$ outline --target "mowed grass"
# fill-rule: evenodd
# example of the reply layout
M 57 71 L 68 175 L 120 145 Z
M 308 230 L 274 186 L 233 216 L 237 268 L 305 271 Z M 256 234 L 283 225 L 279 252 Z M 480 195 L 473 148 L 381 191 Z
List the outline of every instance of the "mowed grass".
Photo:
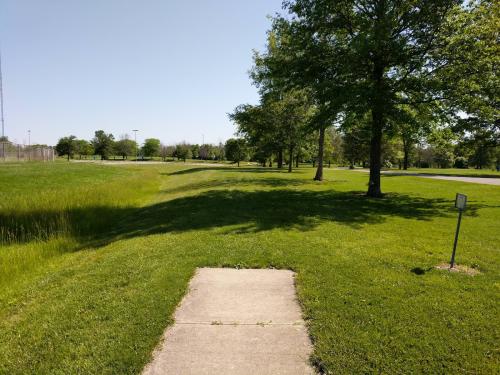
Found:
M 129 374 L 138 373 L 148 361 L 185 290 L 196 267 L 286 268 L 296 271 L 298 293 L 315 347 L 312 361 L 323 373 L 462 373 L 487 374 L 499 372 L 499 267 L 500 187 L 396 176 L 383 177 L 383 188 L 387 195 L 381 200 L 365 198 L 367 175 L 350 171 L 326 170 L 326 182 L 312 182 L 313 169 L 304 167 L 291 173 L 249 167 L 158 166 L 36 165 L 0 166 L 2 200 L 30 201 L 17 212 L 15 203 L 2 206 L 2 224 L 15 229 L 17 220 L 25 223 L 42 218 L 41 211 L 54 218 L 64 211 L 64 233 L 47 238 L 31 225 L 15 243 L 5 244 L 0 251 L 2 270 L 11 275 L 0 284 L 0 372 L 11 374 Z M 457 216 L 452 204 L 456 191 L 469 195 L 469 208 L 464 217 L 457 257 L 458 263 L 480 270 L 479 276 L 436 270 L 434 266 L 449 260 Z M 45 182 L 46 194 L 65 197 L 65 205 L 55 201 L 41 204 L 31 198 L 39 184 L 29 183 L 35 175 Z M 11 259 L 22 263 L 25 250 L 28 257 L 48 244 L 61 248 L 12 272 Z M 97 202 L 90 198 L 93 191 L 105 194 Z M 89 227 L 87 220 L 91 217 L 101 224 Z M 88 194 L 71 194 L 85 187 Z

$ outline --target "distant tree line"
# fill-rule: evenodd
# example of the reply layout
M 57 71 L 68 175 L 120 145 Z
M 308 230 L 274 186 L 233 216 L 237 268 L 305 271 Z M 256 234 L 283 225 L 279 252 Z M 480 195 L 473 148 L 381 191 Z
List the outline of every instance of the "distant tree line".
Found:
M 58 155 L 63 156 L 68 158 L 68 160 L 72 158 L 85 159 L 96 156 L 102 160 L 106 160 L 118 157 L 124 160 L 131 158 L 149 159 L 159 157 L 163 160 L 170 158 L 184 161 L 188 159 L 221 161 L 225 159 L 225 145 L 221 143 L 217 145 L 207 144 L 191 144 L 184 142 L 173 145 L 168 145 L 162 144 L 160 140 L 155 138 L 151 138 L 145 139 L 143 144 L 139 145 L 127 135 L 122 135 L 118 141 L 113 135 L 102 130 L 97 130 L 91 140 L 78 139 L 73 135 L 60 138 L 55 148 Z
M 269 144 L 261 143 L 262 139 L 258 137 L 252 138 L 247 133 L 245 137 L 227 139 L 226 143 L 198 145 L 184 142 L 173 145 L 162 144 L 159 139 L 147 138 L 141 147 L 127 135 L 121 136 L 119 140 L 115 140 L 114 136 L 101 130 L 95 132 L 94 138 L 89 141 L 70 136 L 60 138 L 55 148 L 58 155 L 69 158 L 86 159 L 96 156 L 103 160 L 117 157 L 124 160 L 137 157 L 141 159 L 161 158 L 162 160 L 173 159 L 185 161 L 191 159 L 198 160 L 231 161 L 239 166 L 242 161 L 256 162 L 265 167 L 282 167 L 287 164 L 289 170 L 299 167 L 301 163 L 308 163 L 318 168 L 320 162 L 325 166 L 367 167 L 370 163 L 369 130 L 360 127 L 339 128 L 333 126 L 325 128 L 321 161 L 319 155 L 318 130 L 304 133 L 294 144 L 290 138 L 284 138 L 283 144 L 288 144 L 289 148 L 275 151 L 280 139 L 273 139 Z M 426 133 L 414 134 L 406 139 L 404 135 L 389 138 L 383 141 L 381 153 L 382 167 L 405 169 L 410 167 L 425 168 L 493 168 L 500 164 L 500 148 L 497 141 L 488 136 L 481 138 L 474 133 L 454 131 L 450 128 L 437 128 Z M 293 145 L 291 154 L 289 146 Z

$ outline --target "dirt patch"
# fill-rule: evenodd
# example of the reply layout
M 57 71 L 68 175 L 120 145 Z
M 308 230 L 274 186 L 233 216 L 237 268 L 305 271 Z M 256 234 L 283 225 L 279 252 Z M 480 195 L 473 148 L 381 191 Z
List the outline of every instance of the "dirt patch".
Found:
M 435 268 L 437 269 L 451 272 L 464 273 L 470 276 L 474 276 L 480 274 L 480 272 L 478 269 L 462 265 L 456 265 L 452 268 L 450 268 L 450 264 L 448 263 L 442 263 L 444 264 L 437 265 Z

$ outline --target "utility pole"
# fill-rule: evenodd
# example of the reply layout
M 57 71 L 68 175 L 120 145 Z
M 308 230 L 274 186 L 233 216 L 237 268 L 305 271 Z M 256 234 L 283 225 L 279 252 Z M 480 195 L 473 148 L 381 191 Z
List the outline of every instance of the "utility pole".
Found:
M 28 130 L 28 160 L 31 160 L 31 137 L 30 139 L 31 135 L 31 130 Z
M 0 53 L 0 114 L 2 130 L 2 142 L 6 140 L 4 139 L 5 135 L 4 116 L 4 110 L 3 91 L 3 81 L 2 72 L 1 55 L 1 51 Z
M 138 130 L 136 129 L 131 131 L 135 132 L 134 133 L 134 137 L 136 148 L 136 163 L 138 160 L 138 149 L 137 138 L 137 134 Z
M 6 141 L 5 136 L 4 115 L 3 91 L 3 81 L 2 74 L 1 55 L 1 51 L 0 53 L 0 117 L 2 132 L 2 157 L 5 161 L 5 145 Z

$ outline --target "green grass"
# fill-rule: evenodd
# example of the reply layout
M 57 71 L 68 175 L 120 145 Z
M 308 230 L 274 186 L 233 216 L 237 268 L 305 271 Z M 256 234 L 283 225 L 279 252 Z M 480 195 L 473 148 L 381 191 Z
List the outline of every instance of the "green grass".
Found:
M 35 268 L 52 256 L 77 249 L 85 245 L 99 233 L 108 233 L 124 216 L 126 208 L 135 207 L 145 200 L 147 195 L 156 192 L 160 179 L 155 171 L 146 169 L 128 170 L 106 166 L 76 165 L 64 163 L 29 163 L 27 164 L 8 164 L 0 166 L 0 243 L 3 247 L 0 253 L 0 286 L 17 275 L 30 277 L 29 271 Z
M 312 362 L 326 373 L 464 373 L 487 374 L 499 372 L 499 263 L 500 191 L 499 187 L 410 177 L 382 177 L 386 198 L 375 200 L 364 197 L 368 175 L 348 171 L 326 170 L 326 182 L 312 182 L 313 170 L 307 167 L 288 173 L 266 169 L 178 165 L 126 166 L 36 164 L 0 167 L 2 214 L 0 223 L 12 233 L 20 221 L 26 228 L 18 238 L 8 237 L 0 251 L 2 270 L 10 276 L 0 280 L 0 374 L 56 374 L 79 373 L 104 374 L 134 374 L 143 369 L 184 292 L 196 266 L 287 268 L 296 271 L 298 293 L 315 347 Z M 436 270 L 432 267 L 449 259 L 456 221 L 453 200 L 456 191 L 469 195 L 469 208 L 464 217 L 457 257 L 459 264 L 476 267 L 482 274 L 473 276 Z M 43 218 L 64 217 L 61 235 L 46 236 L 48 229 Z M 10 264 L 23 264 L 25 254 L 27 267 L 15 267 Z M 52 251 L 36 253 L 48 245 Z

